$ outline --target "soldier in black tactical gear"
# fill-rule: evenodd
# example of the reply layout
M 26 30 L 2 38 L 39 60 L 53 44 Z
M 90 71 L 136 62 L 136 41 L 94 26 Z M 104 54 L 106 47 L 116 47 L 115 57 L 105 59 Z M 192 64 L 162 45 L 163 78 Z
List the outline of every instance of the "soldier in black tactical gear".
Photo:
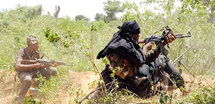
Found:
M 119 87 L 118 90 L 124 89 L 125 88 L 135 93 L 141 97 L 145 97 L 149 96 L 144 93 L 148 93 L 151 86 L 150 83 L 145 83 L 144 81 L 137 85 L 135 78 L 137 76 L 145 76 L 145 75 L 144 71 L 149 69 L 140 69 L 143 65 L 147 65 L 155 61 L 156 58 L 160 55 L 161 49 L 162 48 L 158 47 L 154 50 L 149 53 L 143 53 L 150 51 L 148 50 L 152 43 L 150 41 L 149 43 L 145 45 L 143 49 L 138 45 L 139 34 L 140 32 L 140 28 L 137 22 L 135 21 L 128 21 L 123 23 L 123 25 L 118 27 L 119 31 L 114 34 L 113 37 L 107 46 L 98 54 L 97 59 L 107 57 L 110 63 L 106 65 L 105 71 L 104 69 L 101 74 L 106 85 L 107 89 L 111 90 L 114 86 L 112 86 L 108 83 L 112 83 L 115 78 L 118 82 Z M 168 42 L 170 43 L 175 39 L 173 35 L 168 35 Z M 114 74 L 113 78 L 110 74 Z

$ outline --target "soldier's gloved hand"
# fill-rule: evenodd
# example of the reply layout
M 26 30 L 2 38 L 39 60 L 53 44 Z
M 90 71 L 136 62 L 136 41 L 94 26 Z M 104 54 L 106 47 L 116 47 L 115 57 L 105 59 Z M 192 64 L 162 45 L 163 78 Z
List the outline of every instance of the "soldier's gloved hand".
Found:
M 37 69 L 45 67 L 45 65 L 41 63 L 35 63 L 34 65 L 36 69 Z

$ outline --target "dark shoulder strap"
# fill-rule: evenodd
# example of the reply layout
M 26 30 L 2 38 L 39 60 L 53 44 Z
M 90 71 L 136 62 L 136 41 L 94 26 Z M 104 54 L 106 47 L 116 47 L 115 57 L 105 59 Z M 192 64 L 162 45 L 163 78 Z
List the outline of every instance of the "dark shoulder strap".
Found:
M 28 52 L 27 53 L 27 48 L 24 48 L 24 53 L 30 61 L 31 58 Z

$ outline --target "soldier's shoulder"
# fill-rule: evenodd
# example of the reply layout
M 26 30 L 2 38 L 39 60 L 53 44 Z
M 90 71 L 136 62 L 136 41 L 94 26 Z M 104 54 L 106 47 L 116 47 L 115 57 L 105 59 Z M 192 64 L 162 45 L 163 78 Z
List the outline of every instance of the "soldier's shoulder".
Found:
M 24 52 L 25 48 L 21 48 L 18 52 Z
M 24 54 L 25 48 L 23 48 L 18 51 L 18 55 L 23 54 Z

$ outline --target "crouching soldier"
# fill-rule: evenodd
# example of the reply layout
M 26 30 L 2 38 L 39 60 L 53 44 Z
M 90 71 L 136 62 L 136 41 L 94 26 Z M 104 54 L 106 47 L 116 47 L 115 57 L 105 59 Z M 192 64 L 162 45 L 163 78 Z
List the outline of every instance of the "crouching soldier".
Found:
M 156 60 L 148 64 L 146 64 L 140 67 L 138 71 L 139 75 L 142 75 L 147 77 L 148 78 L 152 79 L 156 82 L 155 79 L 156 81 L 155 77 L 154 80 L 152 77 L 155 73 L 155 72 L 159 70 L 160 71 L 166 72 L 169 76 L 169 77 L 166 82 L 168 82 L 168 85 L 165 86 L 173 86 L 174 82 L 178 89 L 179 88 L 182 92 L 186 92 L 185 91 L 184 79 L 183 78 L 178 71 L 173 65 L 170 61 L 170 60 L 167 55 L 168 54 L 164 55 L 163 53 L 159 53 L 161 54 L 155 59 Z M 150 43 L 144 45 L 143 48 L 144 53 L 146 54 L 150 54 L 152 51 L 153 53 L 152 48 L 153 44 L 152 42 L 148 42 Z M 140 44 L 145 42 L 145 38 L 144 40 L 140 40 L 139 39 L 138 44 Z M 163 73 L 158 73 L 161 74 L 165 74 Z M 160 76 L 159 74 L 158 76 Z
M 57 70 L 56 68 L 48 67 L 41 63 L 37 63 L 29 61 L 31 60 L 35 60 L 40 59 L 40 54 L 38 48 L 38 39 L 34 36 L 31 35 L 26 38 L 27 40 L 27 47 L 19 50 L 17 57 L 16 56 L 16 61 L 14 66 L 17 73 L 19 80 L 20 78 L 21 86 L 19 92 L 19 96 L 17 100 L 20 102 L 24 102 L 25 96 L 27 92 L 31 86 L 32 82 L 33 79 L 38 77 L 39 73 L 40 74 L 48 79 L 51 75 L 55 75 L 57 74 Z
M 128 21 L 124 23 L 123 24 L 123 25 L 118 27 L 119 31 L 114 34 L 113 37 L 107 46 L 98 54 L 97 59 L 107 57 L 109 61 L 109 64 L 107 64 L 105 70 L 103 70 L 101 74 L 103 78 L 103 80 L 106 85 L 107 89 L 111 91 L 114 86 L 111 86 L 114 84 L 110 84 L 115 78 L 118 82 L 119 87 L 118 90 L 125 89 L 127 89 L 135 93 L 139 96 L 141 97 L 145 97 L 147 95 L 144 95 L 144 91 L 150 91 L 146 89 L 150 88 L 151 87 L 145 84 L 151 84 L 149 83 L 144 83 L 140 86 L 137 86 L 135 82 L 135 78 L 139 73 L 139 76 L 143 76 L 141 71 L 147 70 L 148 69 L 140 70 L 138 68 L 149 63 L 153 62 L 159 55 L 161 51 L 161 47 L 157 47 L 153 52 L 149 54 L 145 54 L 142 49 L 137 43 L 139 38 L 140 28 L 137 22 L 135 21 Z M 172 35 L 168 35 L 169 43 L 173 41 L 174 37 Z M 146 44 L 145 49 L 148 49 L 148 46 L 151 46 Z M 114 74 L 114 77 L 111 77 L 112 74 Z

